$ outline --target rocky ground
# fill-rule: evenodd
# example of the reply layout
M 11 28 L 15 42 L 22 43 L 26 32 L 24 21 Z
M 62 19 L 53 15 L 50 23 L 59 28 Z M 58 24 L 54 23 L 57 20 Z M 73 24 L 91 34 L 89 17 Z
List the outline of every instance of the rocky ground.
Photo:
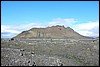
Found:
M 63 41 L 59 42 L 61 41 L 55 42 L 56 41 L 48 42 L 46 41 L 42 42 L 36 41 L 36 42 L 20 41 L 11 41 L 3 40 L 2 38 L 1 43 L 1 66 L 99 66 L 99 40 L 94 40 L 96 41 L 92 40 L 89 41 L 85 40 L 71 40 Z

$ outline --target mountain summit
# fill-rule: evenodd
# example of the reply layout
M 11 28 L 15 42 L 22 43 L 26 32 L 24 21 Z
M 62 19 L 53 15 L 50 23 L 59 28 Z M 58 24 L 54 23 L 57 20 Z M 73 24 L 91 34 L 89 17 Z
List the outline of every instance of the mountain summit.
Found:
M 65 28 L 64 26 L 55 25 L 57 26 L 55 26 L 44 28 L 33 28 L 29 30 L 21 32 L 21 33 L 14 37 L 15 38 L 25 39 L 29 38 L 27 39 L 40 38 L 70 38 L 78 39 L 82 39 L 86 38 L 85 39 L 90 37 L 86 37 L 81 35 L 73 30 L 73 29 L 69 27 Z

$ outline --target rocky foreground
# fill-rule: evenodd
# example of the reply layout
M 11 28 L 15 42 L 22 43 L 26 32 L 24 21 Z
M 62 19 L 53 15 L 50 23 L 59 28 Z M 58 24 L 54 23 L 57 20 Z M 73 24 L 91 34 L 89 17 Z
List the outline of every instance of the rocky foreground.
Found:
M 98 39 L 94 40 L 75 40 L 70 39 L 68 40 L 69 39 L 55 41 L 53 40 L 47 41 L 49 40 L 44 41 L 38 40 L 35 41 L 19 40 L 10 41 L 4 40 L 2 38 L 1 43 L 1 66 L 99 66 L 99 41 Z

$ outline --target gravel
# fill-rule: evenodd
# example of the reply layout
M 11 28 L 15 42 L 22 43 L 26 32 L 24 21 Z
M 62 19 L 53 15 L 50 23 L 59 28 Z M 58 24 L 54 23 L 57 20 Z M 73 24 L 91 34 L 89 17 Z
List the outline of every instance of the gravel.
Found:
M 53 42 L 55 41 L 49 42 L 32 42 L 32 40 L 30 44 L 27 40 L 26 42 L 22 41 L 21 42 L 19 41 L 8 42 L 4 41 L 1 43 L 1 66 L 99 66 L 99 40 L 94 42 L 93 44 L 92 40 L 88 42 L 87 40 L 86 43 L 84 39 L 83 41 L 77 40 L 65 40 L 67 41 L 55 42 L 57 41 Z

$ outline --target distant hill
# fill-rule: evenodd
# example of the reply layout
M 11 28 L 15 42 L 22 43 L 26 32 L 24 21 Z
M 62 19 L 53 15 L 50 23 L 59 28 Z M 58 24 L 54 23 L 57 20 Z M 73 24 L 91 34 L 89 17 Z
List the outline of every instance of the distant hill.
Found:
M 33 28 L 29 30 L 21 32 L 21 33 L 14 37 L 13 38 L 27 39 L 28 37 L 28 39 L 39 38 L 68 38 L 81 39 L 92 38 L 90 37 L 83 36 L 78 33 L 69 27 L 66 28 L 63 26 L 56 25 L 58 26 L 54 26 L 45 28 Z

